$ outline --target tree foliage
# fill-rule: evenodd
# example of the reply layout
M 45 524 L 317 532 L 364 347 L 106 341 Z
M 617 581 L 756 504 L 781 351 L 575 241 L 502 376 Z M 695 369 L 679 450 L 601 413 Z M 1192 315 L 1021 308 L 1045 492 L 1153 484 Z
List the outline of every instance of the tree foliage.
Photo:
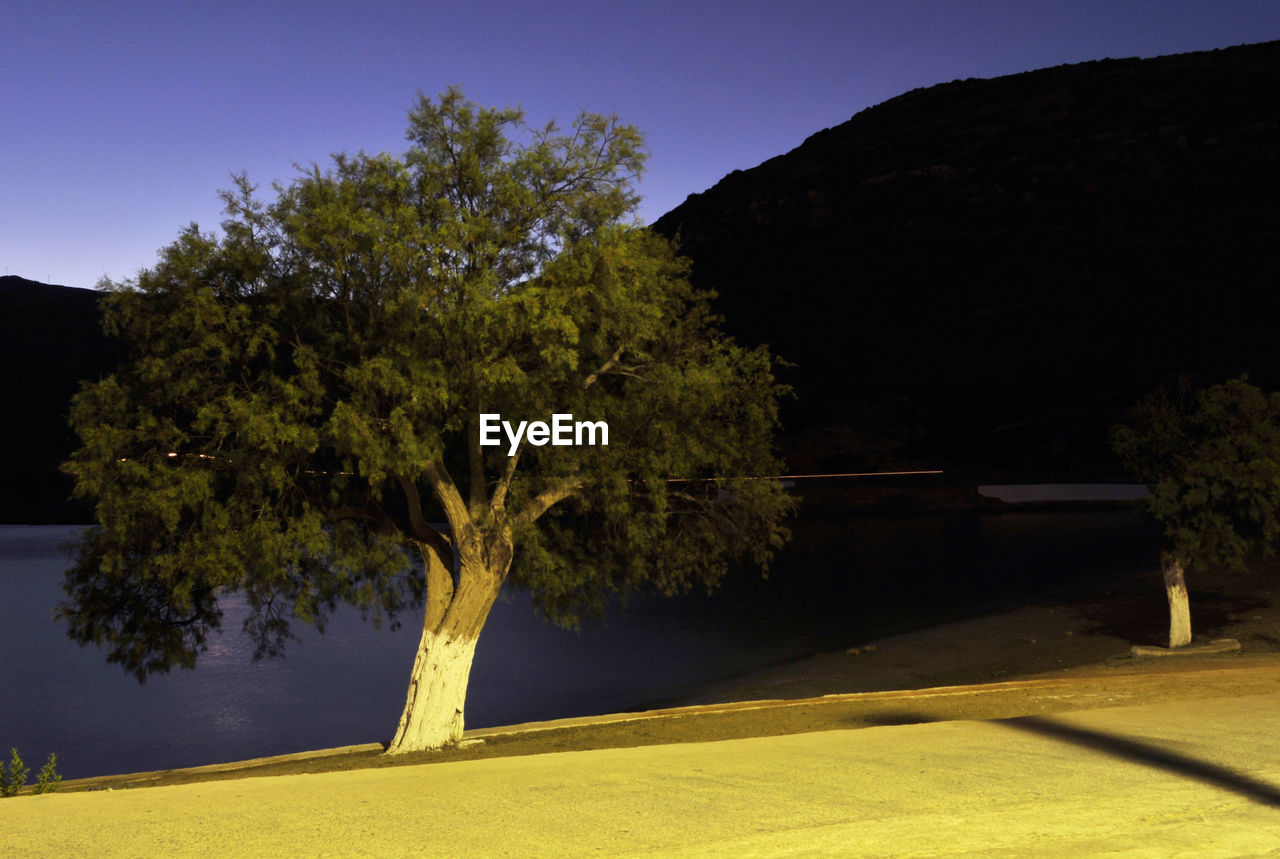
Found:
M 666 241 L 629 222 L 637 201 L 632 186 L 645 158 L 639 132 L 613 118 L 584 113 L 570 128 L 527 126 L 520 111 L 478 108 L 453 89 L 433 101 L 422 96 L 410 114 L 407 153 L 336 155 L 327 170 L 315 164 L 264 202 L 243 174 L 223 196 L 228 216 L 220 236 L 189 227 L 132 281 L 108 285 L 106 325 L 129 352 L 116 374 L 80 390 L 71 420 L 83 443 L 69 464 L 79 495 L 93 500 L 97 518 L 64 585 L 69 598 L 61 609 L 74 639 L 106 646 L 109 658 L 138 676 L 193 664 L 222 623 L 221 598 L 242 593 L 251 611 L 244 625 L 259 657 L 280 654 L 298 622 L 322 626 L 339 604 L 356 605 L 373 623 L 396 622 L 406 609 L 427 603 L 427 626 L 442 619 L 471 575 L 528 586 L 546 615 L 568 626 L 613 593 L 649 589 L 670 593 L 718 582 L 735 557 L 763 564 L 786 536 L 781 521 L 793 504 L 775 481 L 752 478 L 779 473 L 772 445 L 780 389 L 765 349 L 744 349 L 719 332 L 705 293 L 689 286 L 685 264 Z M 539 421 L 562 412 L 610 424 L 608 447 L 480 447 L 477 422 L 481 412 Z
M 1280 393 L 1267 394 L 1241 378 L 1193 392 L 1185 382 L 1175 394 L 1164 390 L 1145 399 L 1130 415 L 1129 423 L 1113 431 L 1113 447 L 1127 469 L 1151 489 L 1146 508 L 1164 527 L 1167 549 L 1184 566 L 1195 565 L 1198 569 L 1242 568 L 1250 554 L 1257 550 L 1272 552 L 1280 535 Z

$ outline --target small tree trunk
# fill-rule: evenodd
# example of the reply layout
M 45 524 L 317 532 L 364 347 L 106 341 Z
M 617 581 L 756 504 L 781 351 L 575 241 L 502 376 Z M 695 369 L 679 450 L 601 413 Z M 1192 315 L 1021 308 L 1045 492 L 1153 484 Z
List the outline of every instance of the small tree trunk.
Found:
M 488 570 L 470 573 L 464 566 L 459 587 L 442 616 L 429 597 L 424 628 L 415 658 L 404 708 L 394 738 L 386 751 L 390 754 L 437 749 L 460 743 L 464 729 L 464 707 L 469 677 L 478 637 L 500 588 L 501 577 L 492 575 Z
M 1161 556 L 1162 569 L 1170 611 L 1169 648 L 1183 647 L 1191 642 L 1191 627 L 1188 596 L 1185 582 L 1183 565 L 1169 551 L 1162 551 Z

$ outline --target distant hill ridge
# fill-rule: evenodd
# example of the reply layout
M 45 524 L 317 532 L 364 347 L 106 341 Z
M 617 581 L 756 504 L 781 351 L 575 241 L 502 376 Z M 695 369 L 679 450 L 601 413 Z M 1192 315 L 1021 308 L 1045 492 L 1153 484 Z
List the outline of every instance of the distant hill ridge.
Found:
M 102 333 L 99 303 L 102 294 L 93 290 L 43 284 L 16 276 L 0 276 L 0 396 L 4 404 L 4 419 L 0 424 L 0 451 L 4 451 L 3 478 L 0 482 L 0 522 L 17 523 L 85 521 L 86 513 L 67 504 L 72 482 L 57 470 L 72 449 L 74 438 L 67 425 L 68 403 L 80 380 L 95 378 L 111 369 L 117 354 Z
M 783 372 L 798 394 L 787 404 L 785 452 L 794 471 L 853 471 L 912 465 L 942 466 L 988 479 L 1116 477 L 1105 431 L 1141 393 L 1184 372 L 1209 382 L 1248 371 L 1256 383 L 1280 389 L 1280 354 L 1273 329 L 1280 310 L 1280 140 L 1279 134 L 1280 41 L 1152 59 L 1107 60 L 917 89 L 868 109 L 750 170 L 735 171 L 653 223 L 653 230 L 680 238 L 699 284 L 716 288 L 728 330 L 745 343 L 766 342 L 794 365 Z M 0 497 L 0 521 L 83 521 L 85 514 L 65 504 L 69 483 L 56 470 L 73 443 L 65 427 L 66 401 L 79 381 L 106 373 L 115 357 L 97 325 L 98 293 L 0 277 L 0 386 L 11 415 L 0 437 L 11 457 Z
M 796 365 L 787 375 L 800 396 L 788 407 L 789 452 L 793 467 L 842 469 L 915 463 L 1021 474 L 1084 475 L 1114 470 L 1104 442 L 1106 429 L 1140 393 L 1183 372 L 1208 381 L 1250 370 L 1257 383 L 1280 385 L 1280 351 L 1271 346 L 1278 302 L 1275 249 L 1280 246 L 1280 110 L 1271 94 L 1280 91 L 1280 41 L 1155 59 L 1105 60 L 914 90 L 864 111 L 750 170 L 736 171 L 654 222 L 653 230 L 679 238 L 699 284 L 717 288 L 728 328 L 747 342 L 767 342 Z

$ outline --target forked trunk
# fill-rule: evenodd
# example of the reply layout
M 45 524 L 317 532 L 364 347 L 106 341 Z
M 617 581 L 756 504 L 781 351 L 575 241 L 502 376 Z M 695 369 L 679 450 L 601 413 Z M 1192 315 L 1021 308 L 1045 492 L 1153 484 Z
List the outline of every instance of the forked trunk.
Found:
M 1189 602 L 1184 575 L 1184 567 L 1170 552 L 1164 551 L 1161 555 L 1162 569 L 1170 611 L 1169 647 L 1174 648 L 1188 645 L 1191 641 L 1191 626 L 1189 610 Z
M 463 738 L 465 701 L 469 677 L 478 637 L 499 590 L 501 579 L 485 573 L 470 576 L 464 568 L 458 592 L 445 600 L 446 609 L 429 596 L 423 631 L 415 658 L 404 708 L 394 738 L 386 751 L 390 754 L 437 749 L 459 743 Z

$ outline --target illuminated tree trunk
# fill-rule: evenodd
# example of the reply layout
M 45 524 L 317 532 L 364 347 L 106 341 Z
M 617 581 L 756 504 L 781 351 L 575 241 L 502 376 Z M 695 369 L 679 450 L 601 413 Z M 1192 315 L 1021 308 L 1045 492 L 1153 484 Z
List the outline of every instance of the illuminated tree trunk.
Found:
M 428 595 L 424 627 L 415 658 L 404 708 L 394 737 L 386 752 L 391 754 L 437 749 L 457 744 L 462 740 L 464 728 L 464 707 L 469 677 L 478 637 L 499 591 L 503 576 L 486 569 L 476 570 L 462 567 L 457 593 L 453 592 L 451 575 L 434 553 L 424 553 L 427 558 Z
M 464 729 L 464 706 L 468 681 L 477 638 L 453 637 L 424 629 L 412 672 L 405 706 L 394 738 L 387 752 L 398 753 L 440 748 L 461 742 Z
M 1169 648 L 1183 647 L 1191 642 L 1191 627 L 1188 595 L 1185 582 L 1183 564 L 1175 558 L 1173 554 L 1165 550 L 1161 554 L 1161 563 L 1170 612 Z

